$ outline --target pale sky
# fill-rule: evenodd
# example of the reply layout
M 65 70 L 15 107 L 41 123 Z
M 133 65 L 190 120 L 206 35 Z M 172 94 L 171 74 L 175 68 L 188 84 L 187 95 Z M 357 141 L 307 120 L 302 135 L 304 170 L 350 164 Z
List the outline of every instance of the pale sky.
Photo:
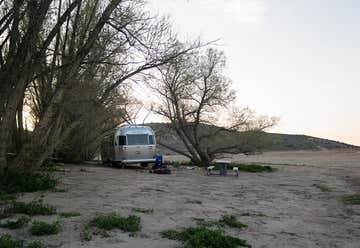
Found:
M 194 39 L 199 36 L 204 40 L 208 41 L 220 38 L 218 49 L 224 50 L 227 56 L 227 68 L 226 75 L 232 80 L 238 95 L 238 105 L 248 106 L 261 114 L 273 115 L 281 118 L 279 125 L 271 131 L 285 133 L 310 135 L 360 145 L 360 0 L 148 0 L 150 10 L 161 15 L 169 15 L 175 29 L 183 39 Z

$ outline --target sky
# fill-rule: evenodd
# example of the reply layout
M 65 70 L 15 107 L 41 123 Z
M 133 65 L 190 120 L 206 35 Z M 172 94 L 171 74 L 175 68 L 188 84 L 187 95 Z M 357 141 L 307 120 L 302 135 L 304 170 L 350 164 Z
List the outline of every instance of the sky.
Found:
M 279 117 L 281 122 L 270 131 L 274 132 L 294 134 L 303 134 L 342 141 L 360 146 L 360 8 L 360 0 L 148 0 L 148 8 L 152 13 L 169 16 L 174 28 L 181 39 L 192 40 L 198 37 L 205 41 L 220 39 L 217 43 L 217 48 L 224 51 L 227 57 L 227 67 L 225 73 L 232 81 L 237 94 L 237 105 L 247 106 L 259 113 Z

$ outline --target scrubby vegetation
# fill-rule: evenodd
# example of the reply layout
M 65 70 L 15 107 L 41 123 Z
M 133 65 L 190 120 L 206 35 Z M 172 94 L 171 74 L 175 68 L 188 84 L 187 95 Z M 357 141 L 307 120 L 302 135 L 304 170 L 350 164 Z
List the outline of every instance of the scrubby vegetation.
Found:
M 140 225 L 141 220 L 139 216 L 131 215 L 125 218 L 115 213 L 111 213 L 109 214 L 103 214 L 96 217 L 91 223 L 94 226 L 98 228 L 106 230 L 119 229 L 126 232 L 135 233 L 141 230 L 141 223 Z
M 26 245 L 25 246 L 23 241 L 14 240 L 9 234 L 5 234 L 0 237 L 0 247 L 3 248 L 45 248 L 45 246 L 39 241 L 32 241 Z
M 132 210 L 136 212 L 138 212 L 146 214 L 150 214 L 154 212 L 154 209 L 150 208 L 149 209 L 143 208 L 133 208 Z
M 360 205 L 360 194 L 353 194 L 355 195 L 346 196 L 344 197 L 344 201 L 346 204 L 353 205 Z
M 32 201 L 28 203 L 20 202 L 13 202 L 11 207 L 9 211 L 13 213 L 17 213 L 26 214 L 31 216 L 40 215 L 51 215 L 56 214 L 56 209 L 54 206 L 47 204 L 43 203 L 42 199 L 37 201 Z
M 224 248 L 247 247 L 251 247 L 245 240 L 234 237 L 227 235 L 220 229 L 216 230 L 212 230 L 205 227 L 191 227 L 189 228 L 185 228 L 179 231 L 175 230 L 168 230 L 161 233 L 161 236 L 168 239 L 181 241 L 184 245 L 185 248 Z
M 21 217 L 15 220 L 8 220 L 4 223 L 0 223 L 0 227 L 5 228 L 14 229 L 18 229 L 23 227 L 28 224 L 28 223 L 30 220 L 30 218 L 26 217 Z
M 231 215 L 224 215 L 220 220 L 216 221 L 209 221 L 202 218 L 193 218 L 193 219 L 197 224 L 198 225 L 204 227 L 210 227 L 215 226 L 219 228 L 227 226 L 227 227 L 236 228 L 242 229 L 247 227 L 247 225 L 239 221 L 235 216 Z
M 90 227 L 89 225 L 86 225 L 83 229 L 80 234 L 80 237 L 82 241 L 88 241 L 92 240 L 92 236 L 91 232 Z
M 15 200 L 16 198 L 16 196 L 12 194 L 8 194 L 4 192 L 0 191 L 0 201 L 8 201 Z
M 272 172 L 273 170 L 273 168 L 272 167 L 267 165 L 253 164 L 246 164 L 234 163 L 230 163 L 226 168 L 231 170 L 235 167 L 238 167 L 239 171 L 249 172 L 253 173 L 264 172 Z M 215 170 L 219 170 L 220 168 L 220 166 L 215 164 Z
M 228 226 L 229 227 L 242 229 L 240 228 L 246 228 L 247 226 L 247 225 L 240 222 L 235 216 L 231 215 L 224 215 L 220 221 L 219 222 L 224 225 Z
M 34 221 L 30 229 L 30 233 L 33 235 L 38 236 L 50 235 L 57 234 L 61 231 L 62 226 L 61 226 L 60 222 L 56 221 L 50 224 L 42 221 Z
M 7 169 L 3 170 L 0 170 L 0 179 L 1 177 L 0 186 L 0 192 L 2 192 L 2 195 L 11 193 L 26 192 L 32 192 L 51 189 L 55 187 L 58 181 L 55 179 L 53 174 L 49 172 L 40 172 L 16 171 L 13 169 Z
M 78 212 L 62 212 L 64 213 L 60 213 L 60 217 L 67 218 L 80 216 L 81 214 Z

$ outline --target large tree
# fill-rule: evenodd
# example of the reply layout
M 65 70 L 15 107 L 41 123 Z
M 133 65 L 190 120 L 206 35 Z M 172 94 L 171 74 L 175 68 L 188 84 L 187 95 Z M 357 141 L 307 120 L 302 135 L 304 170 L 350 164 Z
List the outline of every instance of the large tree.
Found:
M 186 150 L 181 150 L 164 142 L 160 136 L 159 143 L 163 146 L 188 157 L 195 163 L 209 163 L 218 156 L 225 153 L 238 153 L 245 152 L 248 148 L 243 142 L 229 143 L 220 145 L 215 145 L 212 141 L 221 134 L 242 131 L 248 141 L 250 136 L 254 139 L 254 134 L 272 126 L 276 123 L 276 118 L 258 117 L 253 112 L 246 108 L 236 110 L 231 112 L 229 107 L 235 102 L 235 93 L 231 88 L 230 80 L 224 76 L 225 58 L 223 52 L 211 48 L 204 51 L 195 52 L 181 57 L 166 65 L 159 67 L 159 73 L 154 76 L 150 76 L 148 80 L 150 85 L 155 91 L 159 97 L 155 109 L 156 113 L 162 116 L 168 121 L 171 128 L 176 134 L 183 144 Z M 230 115 L 226 116 L 227 111 Z

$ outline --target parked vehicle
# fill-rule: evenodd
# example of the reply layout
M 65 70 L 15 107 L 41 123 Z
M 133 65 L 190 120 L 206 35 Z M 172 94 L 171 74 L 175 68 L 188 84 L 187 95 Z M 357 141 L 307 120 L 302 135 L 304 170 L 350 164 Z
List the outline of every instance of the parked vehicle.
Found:
M 156 147 L 156 143 L 155 134 L 153 130 L 147 126 L 128 125 L 120 127 L 114 130 L 108 135 L 104 139 L 101 146 L 101 156 L 103 163 L 122 164 L 140 163 L 143 165 L 147 165 L 147 163 L 155 163 Z

